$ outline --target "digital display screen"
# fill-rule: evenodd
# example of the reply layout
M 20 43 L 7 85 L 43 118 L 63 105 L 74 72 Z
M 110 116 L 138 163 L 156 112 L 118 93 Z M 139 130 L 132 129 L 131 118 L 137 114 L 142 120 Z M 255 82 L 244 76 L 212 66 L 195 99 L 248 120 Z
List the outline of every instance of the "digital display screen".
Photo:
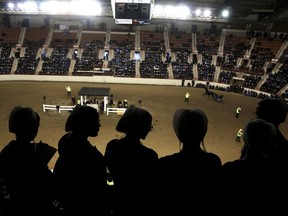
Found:
M 150 24 L 150 4 L 144 3 L 115 3 L 115 24 L 138 25 L 143 25 Z

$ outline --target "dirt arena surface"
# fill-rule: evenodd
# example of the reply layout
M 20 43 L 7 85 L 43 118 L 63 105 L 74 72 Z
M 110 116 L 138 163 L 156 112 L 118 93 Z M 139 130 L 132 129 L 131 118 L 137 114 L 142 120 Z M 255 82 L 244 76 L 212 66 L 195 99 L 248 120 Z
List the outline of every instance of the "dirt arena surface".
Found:
M 57 148 L 58 141 L 64 133 L 65 122 L 69 114 L 68 110 L 60 113 L 51 109 L 43 113 L 43 96 L 46 96 L 46 104 L 61 105 L 71 105 L 71 98 L 66 95 L 66 86 L 70 85 L 72 89 L 72 96 L 78 97 L 78 91 L 83 87 L 101 87 L 110 88 L 110 94 L 113 94 L 115 104 L 119 100 L 127 99 L 129 104 L 134 104 L 148 110 L 153 115 L 153 124 L 154 128 L 143 142 L 143 144 L 154 149 L 160 157 L 179 151 L 179 143 L 172 127 L 172 118 L 174 111 L 178 108 L 201 108 L 207 115 L 209 120 L 207 133 L 204 141 L 207 151 L 215 153 L 219 155 L 223 163 L 239 158 L 241 148 L 244 142 L 241 137 L 241 143 L 235 141 L 237 131 L 244 126 L 247 121 L 255 116 L 255 109 L 259 99 L 232 93 L 213 90 L 219 94 L 225 95 L 223 101 L 219 103 L 208 97 L 203 95 L 204 89 L 198 88 L 174 86 L 143 85 L 96 83 L 60 82 L 42 82 L 2 81 L 0 84 L 0 96 L 1 100 L 0 117 L 0 138 L 1 136 L 0 150 L 14 138 L 14 134 L 10 133 L 8 129 L 8 120 L 9 114 L 12 108 L 17 105 L 31 107 L 38 112 L 41 118 L 39 131 L 35 141 L 38 142 L 41 140 Z M 121 116 L 114 114 L 107 115 L 105 113 L 100 116 L 101 122 L 100 134 L 96 137 L 90 137 L 89 141 L 94 145 L 104 154 L 106 145 L 112 138 L 120 138 L 123 134 L 117 132 L 115 128 L 118 121 Z M 288 126 L 287 121 L 281 125 L 280 129 L 287 138 L 288 136 Z M 238 119 L 234 118 L 237 106 L 241 106 L 242 110 Z M 50 162 L 48 167 L 53 168 L 58 155 L 57 152 Z M 188 105 L 184 101 L 184 97 L 187 91 L 190 93 L 190 99 Z M 138 98 L 142 98 L 142 104 L 138 104 Z M 100 101 L 104 98 L 96 97 Z

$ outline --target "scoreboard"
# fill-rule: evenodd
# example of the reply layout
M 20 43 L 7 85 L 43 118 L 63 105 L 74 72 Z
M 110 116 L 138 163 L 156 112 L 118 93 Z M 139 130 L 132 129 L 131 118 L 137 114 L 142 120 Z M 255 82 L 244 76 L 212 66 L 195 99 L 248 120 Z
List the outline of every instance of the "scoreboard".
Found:
M 151 0 L 115 0 L 115 3 L 113 8 L 112 6 L 114 19 L 115 20 L 115 24 L 138 25 L 145 25 L 150 23 L 151 15 Z

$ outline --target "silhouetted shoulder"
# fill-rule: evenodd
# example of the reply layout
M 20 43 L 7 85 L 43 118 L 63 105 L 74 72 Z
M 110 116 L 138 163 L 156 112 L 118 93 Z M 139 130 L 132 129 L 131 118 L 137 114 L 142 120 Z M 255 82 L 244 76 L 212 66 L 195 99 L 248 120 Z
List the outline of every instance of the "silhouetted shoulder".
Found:
M 16 106 L 11 110 L 9 118 L 9 131 L 15 134 L 15 140 L 11 140 L 2 150 L 0 154 L 0 177 L 1 183 L 0 187 L 5 189 L 6 193 L 5 198 L 7 202 L 1 203 L 0 214 L 9 215 L 29 215 L 34 216 L 38 215 L 49 216 L 54 212 L 53 203 L 55 198 L 52 171 L 48 168 L 48 163 L 55 153 L 56 149 L 43 142 L 37 143 L 34 140 L 38 132 L 40 121 L 39 114 L 29 107 Z M 7 211 L 2 213 L 2 207 Z

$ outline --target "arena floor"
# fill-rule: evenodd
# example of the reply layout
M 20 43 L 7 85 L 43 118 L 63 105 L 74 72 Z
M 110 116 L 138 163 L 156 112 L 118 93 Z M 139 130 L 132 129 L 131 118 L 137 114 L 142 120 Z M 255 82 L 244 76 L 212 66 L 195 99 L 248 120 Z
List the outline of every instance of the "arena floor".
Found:
M 70 85 L 72 89 L 72 96 L 78 97 L 78 91 L 83 87 L 101 87 L 110 88 L 110 94 L 113 94 L 115 104 L 119 100 L 127 99 L 128 104 L 134 104 L 148 110 L 153 116 L 153 124 L 154 128 L 143 142 L 143 144 L 154 149 L 160 157 L 179 151 L 179 143 L 172 127 L 172 120 L 173 112 L 178 108 L 200 108 L 207 114 L 209 121 L 207 134 L 204 141 L 207 151 L 215 153 L 219 155 L 223 163 L 239 158 L 241 148 L 243 144 L 243 139 L 240 143 L 235 141 L 237 131 L 244 126 L 247 121 L 255 116 L 255 109 L 259 99 L 248 97 L 242 95 L 226 92 L 217 92 L 224 95 L 223 101 L 219 103 L 208 97 L 203 95 L 204 89 L 188 87 L 176 86 L 137 85 L 125 84 L 109 84 L 66 82 L 18 82 L 2 81 L 0 85 L 1 108 L 0 111 L 0 135 L 1 139 L 0 150 L 15 136 L 8 131 L 8 120 L 9 114 L 12 108 L 17 105 L 24 106 L 29 106 L 36 110 L 40 115 L 41 119 L 38 135 L 35 140 L 37 142 L 41 140 L 57 148 L 58 141 L 65 132 L 64 130 L 65 122 L 70 112 L 63 110 L 60 114 L 53 110 L 43 111 L 43 96 L 46 96 L 46 104 L 65 105 L 71 105 L 71 98 L 67 97 L 65 86 Z M 104 153 L 106 145 L 111 139 L 123 136 L 115 130 L 117 122 L 121 116 L 114 114 L 108 115 L 104 114 L 100 116 L 101 122 L 101 127 L 98 137 L 88 138 L 92 144 L 97 146 L 100 151 Z M 288 136 L 288 126 L 287 121 L 281 125 L 280 129 L 287 138 Z M 235 111 L 238 106 L 243 107 L 238 120 L 235 117 Z M 58 155 L 57 152 L 50 162 L 48 167 L 53 168 Z M 184 101 L 184 97 L 187 91 L 191 94 L 188 105 Z M 137 103 L 141 97 L 142 104 Z M 101 101 L 103 98 L 99 96 L 98 100 Z

